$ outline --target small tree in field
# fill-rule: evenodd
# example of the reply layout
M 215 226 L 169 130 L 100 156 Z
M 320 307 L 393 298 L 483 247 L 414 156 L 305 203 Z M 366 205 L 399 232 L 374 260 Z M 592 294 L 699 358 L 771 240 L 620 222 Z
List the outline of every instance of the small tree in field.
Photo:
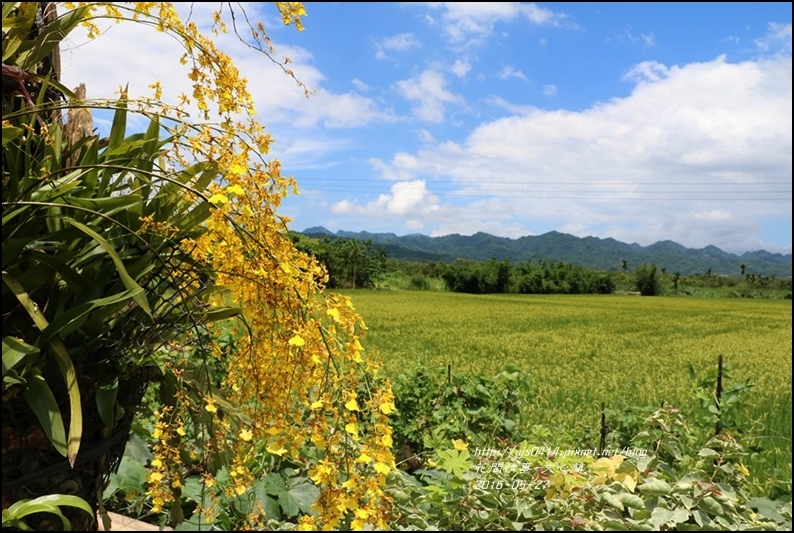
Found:
M 655 296 L 659 294 L 661 285 L 656 265 L 651 263 L 643 263 L 634 270 L 634 280 L 636 289 L 644 296 Z

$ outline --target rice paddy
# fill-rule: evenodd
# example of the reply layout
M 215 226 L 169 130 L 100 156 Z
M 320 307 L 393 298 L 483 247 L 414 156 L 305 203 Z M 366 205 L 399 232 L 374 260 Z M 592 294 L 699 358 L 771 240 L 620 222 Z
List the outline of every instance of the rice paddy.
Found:
M 645 297 L 614 295 L 471 295 L 445 292 L 369 291 L 348 291 L 369 329 L 363 343 L 373 356 L 381 359 L 386 376 L 395 376 L 406 368 L 419 364 L 443 378 L 450 367 L 453 373 L 495 374 L 510 365 L 523 370 L 532 390 L 521 424 L 571 429 L 582 424 L 598 425 L 602 402 L 609 406 L 633 405 L 637 406 L 674 405 L 687 414 L 701 409 L 695 394 L 698 378 L 715 374 L 719 355 L 723 355 L 727 370 L 726 385 L 749 382 L 754 385 L 739 407 L 741 420 L 755 428 L 754 438 L 769 452 L 763 458 L 763 469 L 788 471 L 787 484 L 791 491 L 792 301 L 787 300 Z M 691 377 L 690 365 L 698 377 Z

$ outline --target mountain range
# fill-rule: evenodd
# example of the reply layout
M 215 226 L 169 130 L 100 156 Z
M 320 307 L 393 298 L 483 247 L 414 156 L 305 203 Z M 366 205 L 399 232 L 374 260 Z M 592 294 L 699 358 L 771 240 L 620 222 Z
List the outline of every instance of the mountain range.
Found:
M 562 261 L 592 269 L 618 271 L 625 267 L 630 270 L 643 263 L 653 263 L 669 272 L 684 275 L 702 274 L 710 270 L 715 275 L 741 276 L 742 272 L 782 278 L 792 277 L 792 255 L 775 253 L 760 250 L 739 255 L 726 252 L 714 246 L 697 249 L 689 248 L 669 240 L 657 242 L 648 246 L 623 243 L 612 238 L 580 237 L 554 231 L 535 236 L 525 236 L 514 239 L 496 236 L 480 232 L 470 236 L 457 234 L 435 237 L 418 234 L 399 236 L 393 233 L 354 232 L 341 230 L 333 233 L 320 225 L 303 230 L 302 235 L 318 238 L 339 238 L 367 240 L 383 248 L 389 258 L 416 261 L 438 261 L 451 262 L 457 259 L 487 260 L 491 258 L 508 259 L 515 263 L 531 260 L 536 265 L 540 260 L 555 262 Z

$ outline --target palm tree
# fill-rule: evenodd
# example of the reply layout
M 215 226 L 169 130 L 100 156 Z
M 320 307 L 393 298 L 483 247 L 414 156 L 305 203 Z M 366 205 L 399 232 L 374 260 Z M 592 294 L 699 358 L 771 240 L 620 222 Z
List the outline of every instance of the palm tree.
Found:
M 362 243 L 356 239 L 349 239 L 345 246 L 346 254 L 349 264 L 349 268 L 351 269 L 352 283 L 352 288 L 356 289 L 356 272 L 363 255 L 364 247 Z

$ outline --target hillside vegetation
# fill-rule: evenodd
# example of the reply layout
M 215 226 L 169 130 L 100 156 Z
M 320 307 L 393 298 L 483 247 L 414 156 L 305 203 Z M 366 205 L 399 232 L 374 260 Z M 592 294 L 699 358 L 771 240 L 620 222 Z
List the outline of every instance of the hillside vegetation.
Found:
M 341 231 L 334 234 L 322 227 L 305 229 L 301 234 L 318 238 L 339 238 L 369 241 L 382 248 L 390 258 L 414 261 L 434 261 L 451 262 L 457 259 L 487 260 L 493 258 L 499 260 L 508 259 L 513 262 L 534 261 L 565 262 L 591 269 L 614 271 L 623 270 L 623 260 L 631 267 L 644 263 L 653 263 L 671 272 L 678 272 L 682 275 L 692 275 L 710 271 L 716 275 L 732 276 L 753 273 L 764 276 L 792 277 L 792 256 L 759 250 L 738 255 L 726 252 L 714 246 L 697 249 L 688 248 L 671 241 L 661 241 L 646 247 L 635 244 L 623 243 L 611 238 L 579 237 L 554 231 L 539 236 L 526 236 L 515 239 L 499 237 L 480 232 L 470 236 L 456 234 L 434 237 L 417 234 L 398 236 L 392 233 L 376 233 Z

